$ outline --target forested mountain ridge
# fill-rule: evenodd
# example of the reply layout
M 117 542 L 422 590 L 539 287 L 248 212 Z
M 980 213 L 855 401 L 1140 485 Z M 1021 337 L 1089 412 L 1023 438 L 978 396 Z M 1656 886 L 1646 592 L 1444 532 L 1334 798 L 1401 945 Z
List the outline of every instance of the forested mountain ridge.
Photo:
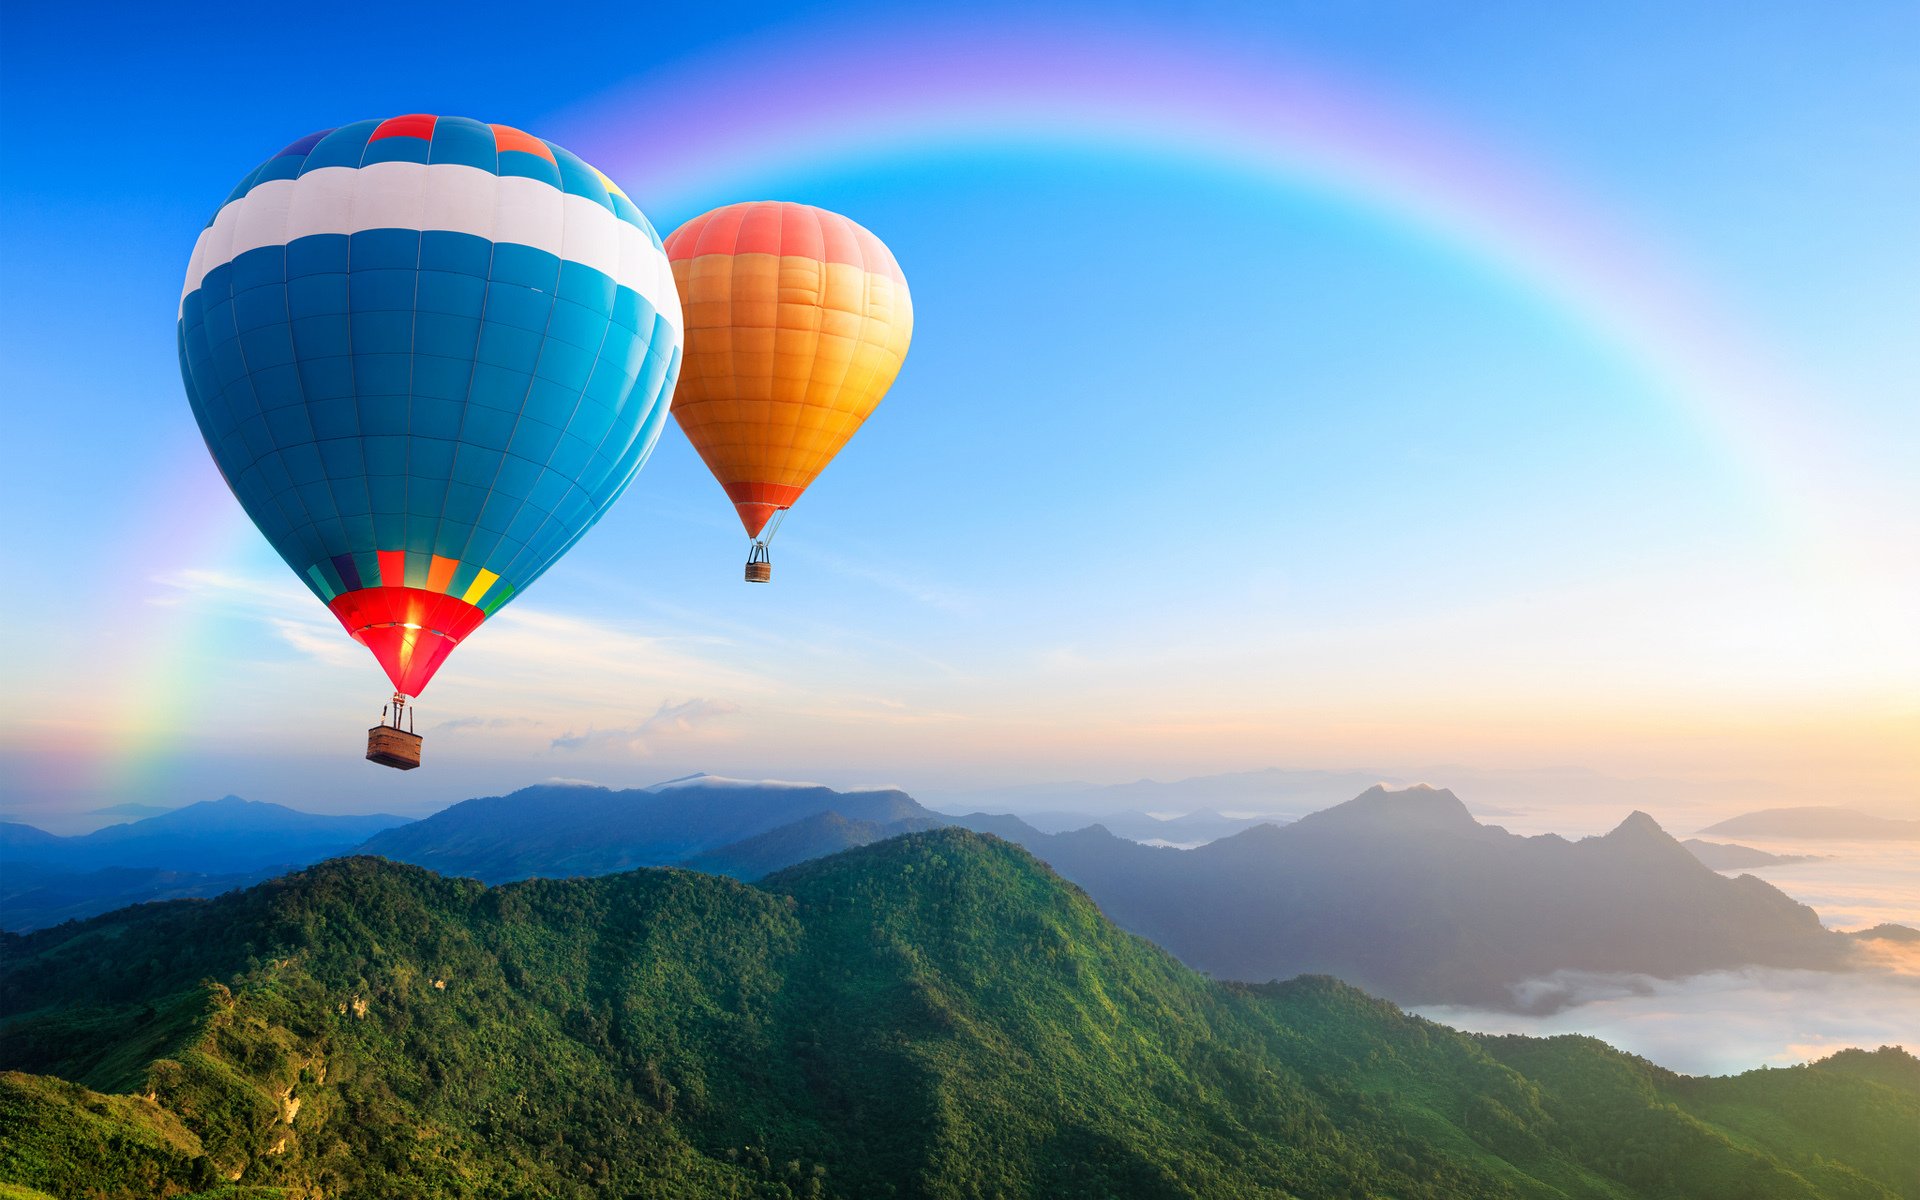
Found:
M 851 820 L 834 811 L 823 811 L 768 831 L 685 859 L 673 865 L 701 872 L 726 875 L 751 881 L 803 862 L 906 833 L 920 832 L 946 825 L 946 820 L 934 815 L 906 817 L 891 821 Z
M 1557 1003 L 1565 990 L 1523 987 L 1558 971 L 1625 972 L 1670 978 L 1753 965 L 1840 970 L 1858 962 L 1851 942 L 1822 928 L 1818 915 L 1758 877 L 1721 877 L 1644 813 L 1634 813 L 1603 838 L 1521 837 L 1479 822 L 1452 792 L 1423 785 L 1394 790 L 1381 786 L 1285 825 L 1258 825 L 1191 850 L 1145 845 L 1095 826 L 1051 835 L 1007 814 L 943 817 L 894 790 L 839 792 L 824 787 L 696 777 L 642 790 L 547 786 L 465 803 L 371 839 L 361 850 L 490 882 L 673 865 L 752 879 L 823 854 L 948 822 L 1014 840 L 1081 887 L 1121 926 L 1156 942 L 1190 965 L 1222 978 L 1251 981 L 1326 973 L 1403 1004 L 1446 1003 L 1507 1007 Z
M 1471 1038 L 1415 1018 L 1327 978 L 1254 986 L 1214 984 L 1105 920 L 1087 898 L 1016 847 L 956 829 L 897 838 L 783 871 L 758 887 L 672 869 L 488 887 L 370 858 L 339 860 L 212 901 L 147 906 L 0 942 L 1 1180 L 68 1197 L 165 1197 L 238 1184 L 290 1196 L 1181 1197 L 1920 1197 L 1920 1064 L 1892 1050 L 1721 1080 L 1687 1080 L 1585 1039 Z
M 942 817 L 897 790 L 838 791 L 815 785 L 751 782 L 699 776 L 626 792 L 586 785 L 544 785 L 459 803 L 433 816 L 378 833 L 357 850 L 487 882 L 603 874 L 650 866 L 677 866 L 750 880 L 822 855 L 952 821 L 1017 842 L 1087 891 L 1112 919 L 1217 977 L 1250 981 L 1327 973 L 1394 1001 L 1533 1008 L 1565 1002 L 1566 990 L 1531 985 L 1562 970 L 1676 977 L 1753 965 L 1840 970 L 1859 964 L 1857 941 L 1824 931 L 1816 914 L 1758 878 L 1718 876 L 1644 814 L 1634 814 L 1607 836 L 1571 842 L 1555 836 L 1520 837 L 1478 822 L 1451 792 L 1425 787 L 1379 788 L 1284 826 L 1260 825 L 1192 850 L 1151 846 L 1114 836 L 1100 826 L 1048 835 L 1013 816 Z M 22 931 L 144 900 L 214 894 L 268 874 L 195 876 L 149 868 L 72 873 L 30 865 L 12 868 L 0 885 L 0 924 Z M 225 801 L 243 817 L 286 813 L 271 806 Z

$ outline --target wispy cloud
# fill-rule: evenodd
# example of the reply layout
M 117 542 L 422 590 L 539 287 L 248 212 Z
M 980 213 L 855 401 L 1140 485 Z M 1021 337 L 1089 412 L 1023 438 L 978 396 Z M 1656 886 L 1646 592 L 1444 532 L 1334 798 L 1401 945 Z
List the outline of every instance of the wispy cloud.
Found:
M 957 615 L 969 614 L 979 607 L 975 597 L 916 573 L 909 573 L 847 558 L 810 544 L 799 556 L 807 561 L 814 562 L 845 578 L 872 585 L 948 614 Z
M 271 623 L 284 641 L 298 652 L 331 665 L 347 665 L 361 661 L 364 651 L 343 635 L 337 626 L 331 629 L 316 623 L 277 617 L 271 619 Z
M 148 597 L 149 603 L 167 606 L 191 602 L 210 607 L 234 608 L 302 617 L 309 615 L 314 599 L 310 593 L 294 582 L 238 572 L 203 568 L 182 568 L 155 575 L 151 581 L 164 589 Z
M 605 729 L 590 729 L 577 735 L 571 731 L 551 741 L 551 749 L 559 751 L 570 751 L 617 748 L 641 755 L 650 754 L 651 747 L 662 739 L 694 734 L 715 721 L 740 712 L 739 706 L 727 701 L 697 698 L 679 703 L 663 703 L 659 710 L 645 719 L 631 726 Z
M 482 730 L 501 730 L 534 726 L 537 722 L 521 717 L 494 717 L 464 716 L 439 722 L 430 728 L 430 733 L 452 733 Z
M 311 594 L 294 583 L 230 571 L 186 567 L 163 573 L 150 580 L 161 589 L 148 597 L 149 604 L 171 608 L 190 608 L 206 613 L 259 622 L 273 630 L 284 644 L 306 657 L 337 667 L 359 662 L 363 653 L 317 605 Z
M 498 612 L 467 640 L 435 681 L 420 710 L 423 732 L 463 739 L 462 755 L 496 761 L 561 754 L 587 774 L 619 773 L 623 762 L 668 757 L 681 747 L 705 747 L 751 736 L 756 746 L 784 745 L 803 762 L 834 755 L 834 744 L 866 744 L 877 726 L 912 734 L 965 722 L 965 706 L 941 688 L 935 703 L 930 678 L 959 679 L 956 669 L 862 629 L 802 622 L 726 623 L 699 611 L 645 606 L 645 615 L 566 611 L 520 602 Z M 290 743 L 315 737 L 341 709 L 387 691 L 370 655 L 346 636 L 310 593 L 276 570 L 191 568 L 151 576 L 154 601 L 223 627 L 217 646 L 225 670 L 243 664 L 264 702 L 253 707 L 263 732 L 277 728 Z M 879 662 L 894 670 L 919 663 L 912 680 L 924 694 L 877 688 L 861 669 Z M 752 729 L 736 731 L 725 718 L 751 711 Z M 670 698 L 657 709 L 637 707 L 636 698 Z
M 1855 948 L 1858 959 L 1870 969 L 1908 978 L 1920 983 L 1920 942 L 1887 938 L 1872 938 L 1857 942 Z
M 472 666 L 525 695 L 550 693 L 573 702 L 586 702 L 601 707 L 627 708 L 636 689 L 687 693 L 718 690 L 739 694 L 763 694 L 774 684 L 753 668 L 733 665 L 736 656 L 727 640 L 702 636 L 663 636 L 637 632 L 616 623 L 516 605 L 497 612 L 460 650 Z

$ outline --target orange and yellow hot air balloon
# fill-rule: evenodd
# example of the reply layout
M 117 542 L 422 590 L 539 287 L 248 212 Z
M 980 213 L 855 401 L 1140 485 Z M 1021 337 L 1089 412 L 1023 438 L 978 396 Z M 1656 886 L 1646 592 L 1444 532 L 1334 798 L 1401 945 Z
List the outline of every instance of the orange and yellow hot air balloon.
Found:
M 672 414 L 731 499 L 753 544 L 746 571 L 748 582 L 769 581 L 768 523 L 794 503 L 878 405 L 899 372 L 912 334 L 912 307 L 905 279 L 892 254 L 876 236 L 846 217 L 797 202 L 756 201 L 717 208 L 682 225 L 664 242 L 686 318 L 686 347 Z

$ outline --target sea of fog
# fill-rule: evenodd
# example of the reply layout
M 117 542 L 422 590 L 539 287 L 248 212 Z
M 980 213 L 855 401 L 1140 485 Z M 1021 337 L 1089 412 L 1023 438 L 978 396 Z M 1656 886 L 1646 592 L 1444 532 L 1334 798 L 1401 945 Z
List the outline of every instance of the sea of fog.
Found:
M 1774 853 L 1818 855 L 1813 861 L 1747 869 L 1744 873 L 1758 876 L 1818 912 L 1828 928 L 1852 930 L 1889 922 L 1920 928 L 1920 842 L 1792 842 L 1744 837 L 1723 839 Z
M 1451 1027 L 1489 1033 L 1588 1034 L 1668 1068 L 1691 1074 L 1721 1074 L 1808 1061 L 1850 1046 L 1900 1045 L 1920 1054 L 1920 944 L 1875 942 L 1863 947 L 1863 970 L 1847 973 L 1751 968 L 1666 981 L 1643 976 L 1563 972 L 1521 986 L 1522 1001 L 1573 1001 L 1546 1016 L 1455 1006 L 1424 1006 L 1414 1011 Z M 1920 842 L 1790 842 L 1745 837 L 1727 840 L 1780 854 L 1818 854 L 1814 861 L 1722 873 L 1757 875 L 1817 911 L 1830 929 L 1853 930 L 1889 922 L 1920 928 Z

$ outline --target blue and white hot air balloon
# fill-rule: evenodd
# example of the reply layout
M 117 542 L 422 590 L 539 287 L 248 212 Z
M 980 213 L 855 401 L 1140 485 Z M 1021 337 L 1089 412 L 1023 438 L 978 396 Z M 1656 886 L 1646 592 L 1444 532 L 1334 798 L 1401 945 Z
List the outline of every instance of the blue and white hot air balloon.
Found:
M 300 139 L 247 174 L 202 232 L 192 254 L 179 311 L 178 342 L 185 388 L 213 459 L 247 513 L 298 576 L 378 659 L 401 697 L 417 696 L 455 645 L 542 574 L 617 498 L 647 458 L 665 421 L 682 354 L 682 313 L 662 242 L 645 217 L 603 174 L 560 147 L 507 126 L 419 114 L 356 123 Z

